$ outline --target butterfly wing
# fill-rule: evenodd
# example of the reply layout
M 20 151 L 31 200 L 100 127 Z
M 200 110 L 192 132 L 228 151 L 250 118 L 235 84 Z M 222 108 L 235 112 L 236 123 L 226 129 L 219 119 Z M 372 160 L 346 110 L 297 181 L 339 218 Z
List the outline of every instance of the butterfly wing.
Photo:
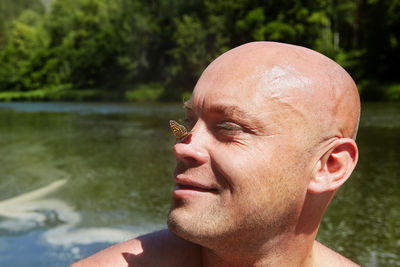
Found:
M 188 132 L 186 128 L 184 126 L 173 120 L 170 120 L 169 123 L 172 131 L 177 140 L 180 140 L 187 136 Z

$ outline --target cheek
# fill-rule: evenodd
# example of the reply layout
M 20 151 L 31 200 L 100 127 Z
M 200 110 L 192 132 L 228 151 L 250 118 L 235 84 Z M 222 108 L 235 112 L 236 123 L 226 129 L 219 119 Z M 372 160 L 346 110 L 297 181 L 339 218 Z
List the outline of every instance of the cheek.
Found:
M 274 165 L 274 160 L 272 156 L 274 153 L 262 151 L 258 149 L 244 149 L 241 147 L 231 147 L 230 151 L 224 150 L 224 152 L 220 151 L 211 155 L 213 168 L 214 173 L 221 184 L 222 183 L 227 187 L 228 187 L 233 195 L 238 194 L 250 194 L 252 190 L 265 190 L 265 183 L 271 175 L 271 174 L 276 168 L 270 165 Z
M 248 149 L 237 148 L 212 155 L 215 164 L 214 165 L 220 180 L 224 181 L 230 188 L 233 193 L 237 193 L 241 195 L 247 195 L 254 196 L 258 202 L 258 197 L 262 198 L 266 196 L 270 199 L 273 198 L 278 199 L 282 196 L 283 198 L 297 190 L 302 177 L 301 172 L 304 168 L 300 166 L 302 161 L 296 148 L 287 144 L 282 140 L 274 140 L 273 145 L 269 146 L 254 145 L 247 147 Z

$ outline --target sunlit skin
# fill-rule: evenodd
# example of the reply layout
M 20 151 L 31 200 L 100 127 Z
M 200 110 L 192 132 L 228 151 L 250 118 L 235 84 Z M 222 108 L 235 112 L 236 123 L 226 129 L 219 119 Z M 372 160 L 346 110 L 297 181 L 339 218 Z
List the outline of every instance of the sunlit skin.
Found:
M 214 266 L 355 266 L 357 265 L 314 240 L 324 212 L 335 193 L 348 178 L 356 165 L 358 154 L 355 138 L 358 125 L 360 105 L 356 87 L 350 76 L 338 65 L 329 59 L 309 49 L 285 44 L 268 42 L 256 42 L 240 46 L 220 56 L 206 68 L 196 85 L 191 99 L 185 103 L 189 135 L 174 146 L 177 165 L 174 174 L 175 186 L 167 230 L 125 242 L 91 257 L 80 263 L 113 266 L 144 263 L 156 266 Z M 179 254 L 186 254 L 183 259 Z

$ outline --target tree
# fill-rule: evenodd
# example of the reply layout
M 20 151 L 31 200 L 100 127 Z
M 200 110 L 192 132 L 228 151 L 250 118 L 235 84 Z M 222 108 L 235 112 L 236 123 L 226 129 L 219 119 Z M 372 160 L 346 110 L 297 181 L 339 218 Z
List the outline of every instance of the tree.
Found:
M 41 16 L 32 10 L 26 10 L 13 24 L 10 30 L 9 39 L 5 47 L 0 54 L 0 90 L 26 90 L 39 88 L 45 81 L 45 74 L 41 70 L 42 61 L 45 57 L 49 39 L 42 26 L 43 25 Z
M 44 8 L 40 0 L 2 0 L 0 3 L 0 50 L 4 46 L 7 39 L 8 32 L 8 28 L 12 25 L 12 20 L 17 19 L 22 12 L 27 9 L 30 9 L 40 13 L 44 13 Z

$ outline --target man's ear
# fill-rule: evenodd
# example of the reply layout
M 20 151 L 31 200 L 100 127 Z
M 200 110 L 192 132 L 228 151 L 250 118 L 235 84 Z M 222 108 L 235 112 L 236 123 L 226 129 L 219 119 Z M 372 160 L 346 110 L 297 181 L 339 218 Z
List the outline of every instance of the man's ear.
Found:
M 357 146 L 354 140 L 350 138 L 340 138 L 331 143 L 328 150 L 318 161 L 313 170 L 313 175 L 308 187 L 308 192 L 315 194 L 323 193 L 324 192 L 337 190 L 348 178 L 354 169 L 358 159 L 358 151 Z

